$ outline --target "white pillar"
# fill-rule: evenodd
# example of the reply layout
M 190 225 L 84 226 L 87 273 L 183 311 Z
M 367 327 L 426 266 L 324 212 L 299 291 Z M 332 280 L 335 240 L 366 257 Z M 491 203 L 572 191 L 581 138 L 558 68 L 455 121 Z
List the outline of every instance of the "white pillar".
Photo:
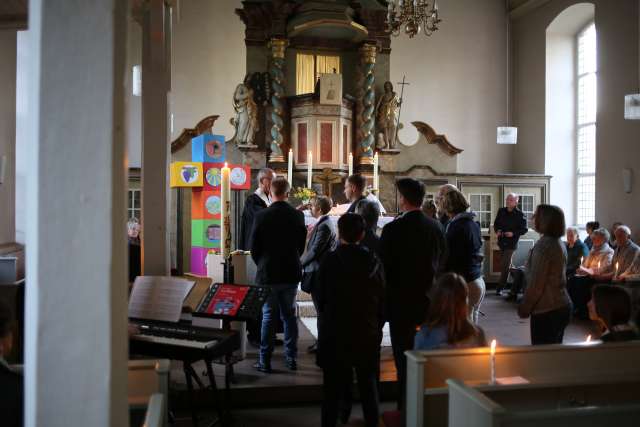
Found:
M 0 30 L 0 81 L 0 128 L 0 244 L 15 241 L 15 161 L 16 117 L 16 54 L 17 37 L 15 29 Z
M 126 161 L 123 131 L 123 99 L 127 24 L 127 2 L 115 0 L 61 2 L 44 0 L 30 0 L 29 5 L 29 25 L 32 59 L 29 65 L 29 102 L 32 124 L 27 141 L 30 166 L 27 187 L 26 249 L 27 253 L 25 380 L 25 427 L 43 426 L 56 427 L 81 426 L 104 427 L 128 426 L 127 395 L 127 300 L 125 194 Z
M 168 139 L 168 106 L 167 101 L 168 79 L 170 64 L 167 46 L 167 41 L 170 34 L 170 25 L 166 22 L 167 14 L 165 0 L 149 0 L 144 15 L 142 41 L 143 50 L 142 55 L 142 160 L 141 164 L 142 206 L 142 270 L 144 275 L 166 275 L 170 273 L 170 261 L 169 218 L 168 214 L 169 204 L 169 191 L 168 168 L 170 156 L 170 145 Z

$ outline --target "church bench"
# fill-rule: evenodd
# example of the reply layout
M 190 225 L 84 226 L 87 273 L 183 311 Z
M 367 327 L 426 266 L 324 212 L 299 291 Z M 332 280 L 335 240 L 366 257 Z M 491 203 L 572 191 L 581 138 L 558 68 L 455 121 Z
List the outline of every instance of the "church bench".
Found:
M 169 382 L 170 364 L 169 360 L 163 359 L 158 360 L 150 359 L 144 359 L 142 360 L 129 360 L 128 365 L 128 402 L 130 410 L 132 414 L 148 411 L 152 402 L 154 402 L 155 410 L 159 404 L 158 399 L 152 400 L 153 395 L 158 394 L 162 396 L 162 405 L 164 413 L 162 419 L 163 425 L 168 425 L 168 414 Z
M 150 398 L 146 413 L 144 422 L 143 427 L 161 427 L 165 426 L 166 415 L 167 411 L 167 397 L 160 393 L 154 393 Z
M 559 393 L 552 386 L 544 387 L 533 386 L 508 390 L 492 395 L 499 386 L 490 386 L 486 391 L 471 387 L 458 380 L 447 380 L 449 396 L 448 411 L 448 427 L 525 427 L 529 426 L 562 427 L 569 425 L 575 425 L 595 427 L 606 427 L 613 425 L 619 427 L 636 426 L 640 417 L 640 398 L 637 393 L 639 381 L 593 385 L 573 386 L 564 393 Z
M 528 383 L 509 386 L 495 386 L 499 390 L 505 387 L 510 387 L 514 390 L 519 388 L 551 386 L 556 388 L 565 386 L 595 384 L 603 382 L 640 380 L 640 341 L 629 343 L 612 343 L 604 345 L 558 345 L 522 347 L 498 347 L 496 351 L 496 375 L 498 379 L 508 377 L 523 377 Z M 490 354 L 489 347 L 481 348 L 406 352 L 407 362 L 407 383 L 406 396 L 407 425 L 412 427 L 416 426 L 443 427 L 447 425 L 448 391 L 445 380 L 455 379 L 474 387 L 487 387 L 490 381 Z

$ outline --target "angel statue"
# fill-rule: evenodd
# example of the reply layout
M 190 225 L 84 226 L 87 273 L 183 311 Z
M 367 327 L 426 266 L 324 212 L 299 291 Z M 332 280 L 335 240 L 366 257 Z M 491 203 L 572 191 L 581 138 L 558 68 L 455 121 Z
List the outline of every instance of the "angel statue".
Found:
M 384 85 L 384 93 L 379 99 L 376 106 L 376 123 L 378 128 L 377 147 L 381 149 L 396 149 L 396 131 L 397 109 L 400 103 L 393 89 L 393 84 L 388 80 Z
M 253 145 L 254 136 L 258 129 L 258 113 L 257 106 L 253 99 L 253 92 L 249 87 L 240 82 L 235 89 L 233 97 L 233 105 L 237 115 L 229 121 L 235 127 L 235 134 L 232 140 L 239 145 Z

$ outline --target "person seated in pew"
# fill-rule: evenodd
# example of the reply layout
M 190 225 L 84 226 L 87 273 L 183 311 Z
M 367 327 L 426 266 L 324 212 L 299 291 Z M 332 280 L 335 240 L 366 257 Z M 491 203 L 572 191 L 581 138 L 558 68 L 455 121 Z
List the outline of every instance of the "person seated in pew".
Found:
M 568 278 L 573 277 L 581 264 L 581 260 L 589 255 L 589 250 L 585 244 L 580 240 L 578 230 L 576 227 L 570 226 L 572 227 L 567 227 L 565 244 L 567 251 L 567 263 L 566 274 Z
M 611 264 L 599 275 L 599 281 L 608 282 L 615 278 L 619 274 L 626 271 L 632 264 L 637 254 L 640 253 L 640 247 L 631 240 L 631 231 L 629 227 L 625 225 L 620 225 L 616 228 L 615 235 L 616 247 L 613 255 Z
M 640 252 L 638 252 L 628 268 L 626 270 L 614 277 L 613 282 L 640 282 Z
M 593 242 L 593 246 L 589 254 L 578 268 L 575 275 L 568 280 L 567 287 L 573 306 L 573 311 L 575 316 L 583 319 L 588 319 L 587 303 L 591 296 L 591 290 L 594 284 L 599 280 L 599 276 L 602 272 L 606 271 L 611 264 L 614 251 L 609 245 L 609 233 L 604 227 L 593 231 L 591 237 Z
M 12 317 L 12 313 L 9 307 L 2 301 L 0 301 L 0 424 L 4 427 L 21 427 L 23 420 L 23 402 L 24 384 L 22 375 L 12 370 L 5 359 L 11 352 L 13 346 Z
M 631 298 L 628 292 L 623 288 L 615 286 L 605 285 L 598 285 L 593 288 L 592 297 L 588 304 L 590 318 L 598 323 L 602 329 L 603 333 L 600 338 L 604 342 L 615 342 L 635 340 L 640 338 L 630 323 L 631 315 Z
M 614 222 L 611 229 L 610 234 L 610 239 L 609 243 L 612 248 L 614 249 L 617 247 L 617 243 L 615 238 L 615 234 L 618 227 L 622 225 L 624 225 L 620 222 Z
M 366 427 L 378 427 L 379 411 L 379 400 L 377 386 L 377 377 L 379 366 L 380 329 L 383 317 L 384 275 L 381 262 L 370 250 L 360 244 L 365 234 L 365 221 L 359 214 L 346 213 L 338 221 L 339 246 L 325 257 L 320 267 L 317 296 L 318 309 L 319 313 L 317 363 L 323 370 L 323 398 L 321 418 L 323 427 L 335 427 L 338 419 L 340 405 L 348 405 L 341 417 L 344 424 L 348 419 L 350 400 L 349 396 L 355 370 Z
M 437 280 L 426 320 L 421 326 L 414 339 L 414 350 L 427 350 L 447 348 L 481 347 L 486 345 L 485 333 L 482 329 L 471 321 L 467 302 L 469 294 L 467 283 L 464 277 L 455 273 L 446 273 Z
M 600 225 L 598 221 L 589 221 L 591 222 L 587 222 L 585 227 L 587 234 L 587 236 L 584 241 L 585 244 L 588 248 L 590 250 L 592 249 L 593 243 L 591 238 L 591 234 L 600 227 Z

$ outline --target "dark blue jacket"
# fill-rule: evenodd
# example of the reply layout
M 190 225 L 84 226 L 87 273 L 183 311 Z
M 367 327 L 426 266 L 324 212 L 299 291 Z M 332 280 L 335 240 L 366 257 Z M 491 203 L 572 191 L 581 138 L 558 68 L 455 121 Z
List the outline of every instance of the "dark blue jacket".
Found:
M 482 241 L 480 227 L 478 223 L 474 220 L 475 214 L 471 212 L 465 212 L 455 216 L 447 225 L 446 233 L 446 237 L 448 248 L 448 255 L 445 272 L 453 272 L 462 275 L 468 283 L 482 276 L 481 266 L 483 257 L 482 252 Z

